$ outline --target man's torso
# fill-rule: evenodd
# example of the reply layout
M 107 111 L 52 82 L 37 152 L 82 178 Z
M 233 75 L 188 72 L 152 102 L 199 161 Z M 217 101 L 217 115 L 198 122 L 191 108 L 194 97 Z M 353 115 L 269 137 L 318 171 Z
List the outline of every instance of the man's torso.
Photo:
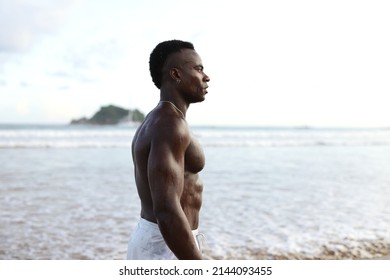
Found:
M 158 118 L 164 118 L 164 111 L 160 112 L 161 108 L 158 107 L 148 115 L 137 131 L 134 137 L 132 147 L 133 160 L 135 169 L 135 176 L 137 188 L 141 201 L 141 217 L 149 221 L 156 223 L 156 218 L 153 211 L 153 204 L 148 179 L 148 161 L 152 145 L 159 145 L 159 132 L 161 129 L 170 130 L 180 129 L 184 131 L 184 134 L 190 138 L 189 144 L 185 151 L 184 158 L 184 184 L 182 193 L 180 198 L 180 202 L 183 210 L 192 229 L 198 228 L 199 218 L 199 211 L 201 206 L 203 185 L 198 174 L 203 169 L 205 162 L 205 158 L 201 147 L 198 141 L 194 138 L 189 129 L 186 122 L 183 120 L 179 127 L 177 125 L 160 127 Z

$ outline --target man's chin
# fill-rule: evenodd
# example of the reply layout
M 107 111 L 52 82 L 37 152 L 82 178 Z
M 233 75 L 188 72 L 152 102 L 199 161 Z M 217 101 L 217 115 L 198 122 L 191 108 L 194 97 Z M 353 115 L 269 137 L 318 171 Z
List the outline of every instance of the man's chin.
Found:
M 204 101 L 205 101 L 205 96 L 201 97 L 197 99 L 194 99 L 190 102 L 193 103 L 200 103 Z

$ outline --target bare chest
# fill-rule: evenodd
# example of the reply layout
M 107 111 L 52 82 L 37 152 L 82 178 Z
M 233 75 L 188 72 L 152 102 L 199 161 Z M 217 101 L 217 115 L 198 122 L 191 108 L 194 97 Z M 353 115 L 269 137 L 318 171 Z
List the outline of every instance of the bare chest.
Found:
M 203 150 L 201 146 L 197 140 L 193 137 L 192 136 L 191 142 L 185 153 L 185 170 L 192 173 L 198 173 L 204 168 L 205 162 L 205 158 Z

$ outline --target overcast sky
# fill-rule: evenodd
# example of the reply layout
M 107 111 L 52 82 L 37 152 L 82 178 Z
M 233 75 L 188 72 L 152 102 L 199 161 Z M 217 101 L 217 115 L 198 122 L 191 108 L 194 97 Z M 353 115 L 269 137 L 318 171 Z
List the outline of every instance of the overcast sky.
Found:
M 89 117 L 102 106 L 112 104 L 130 109 L 137 108 L 146 113 L 158 103 L 159 92 L 152 83 L 148 68 L 149 55 L 156 44 L 164 40 L 177 39 L 191 41 L 202 58 L 206 73 L 211 77 L 209 92 L 204 103 L 191 105 L 188 115 L 189 124 L 233 125 L 384 126 L 390 127 L 390 111 L 389 107 L 390 81 L 390 2 L 373 0 L 362 1 L 330 0 L 325 1 L 301 0 L 266 1 L 170 0 L 0 0 L 0 123 L 68 123 L 72 118 Z

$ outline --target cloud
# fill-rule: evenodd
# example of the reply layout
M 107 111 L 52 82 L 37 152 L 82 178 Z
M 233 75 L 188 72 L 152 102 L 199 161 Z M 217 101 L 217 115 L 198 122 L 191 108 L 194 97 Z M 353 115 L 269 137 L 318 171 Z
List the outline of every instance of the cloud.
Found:
M 28 50 L 41 36 L 55 31 L 64 20 L 65 20 L 70 9 L 77 0 L 62 0 L 58 1 L 44 0 L 37 0 L 33 1 L 25 0 L 0 0 L 0 52 L 19 52 Z

